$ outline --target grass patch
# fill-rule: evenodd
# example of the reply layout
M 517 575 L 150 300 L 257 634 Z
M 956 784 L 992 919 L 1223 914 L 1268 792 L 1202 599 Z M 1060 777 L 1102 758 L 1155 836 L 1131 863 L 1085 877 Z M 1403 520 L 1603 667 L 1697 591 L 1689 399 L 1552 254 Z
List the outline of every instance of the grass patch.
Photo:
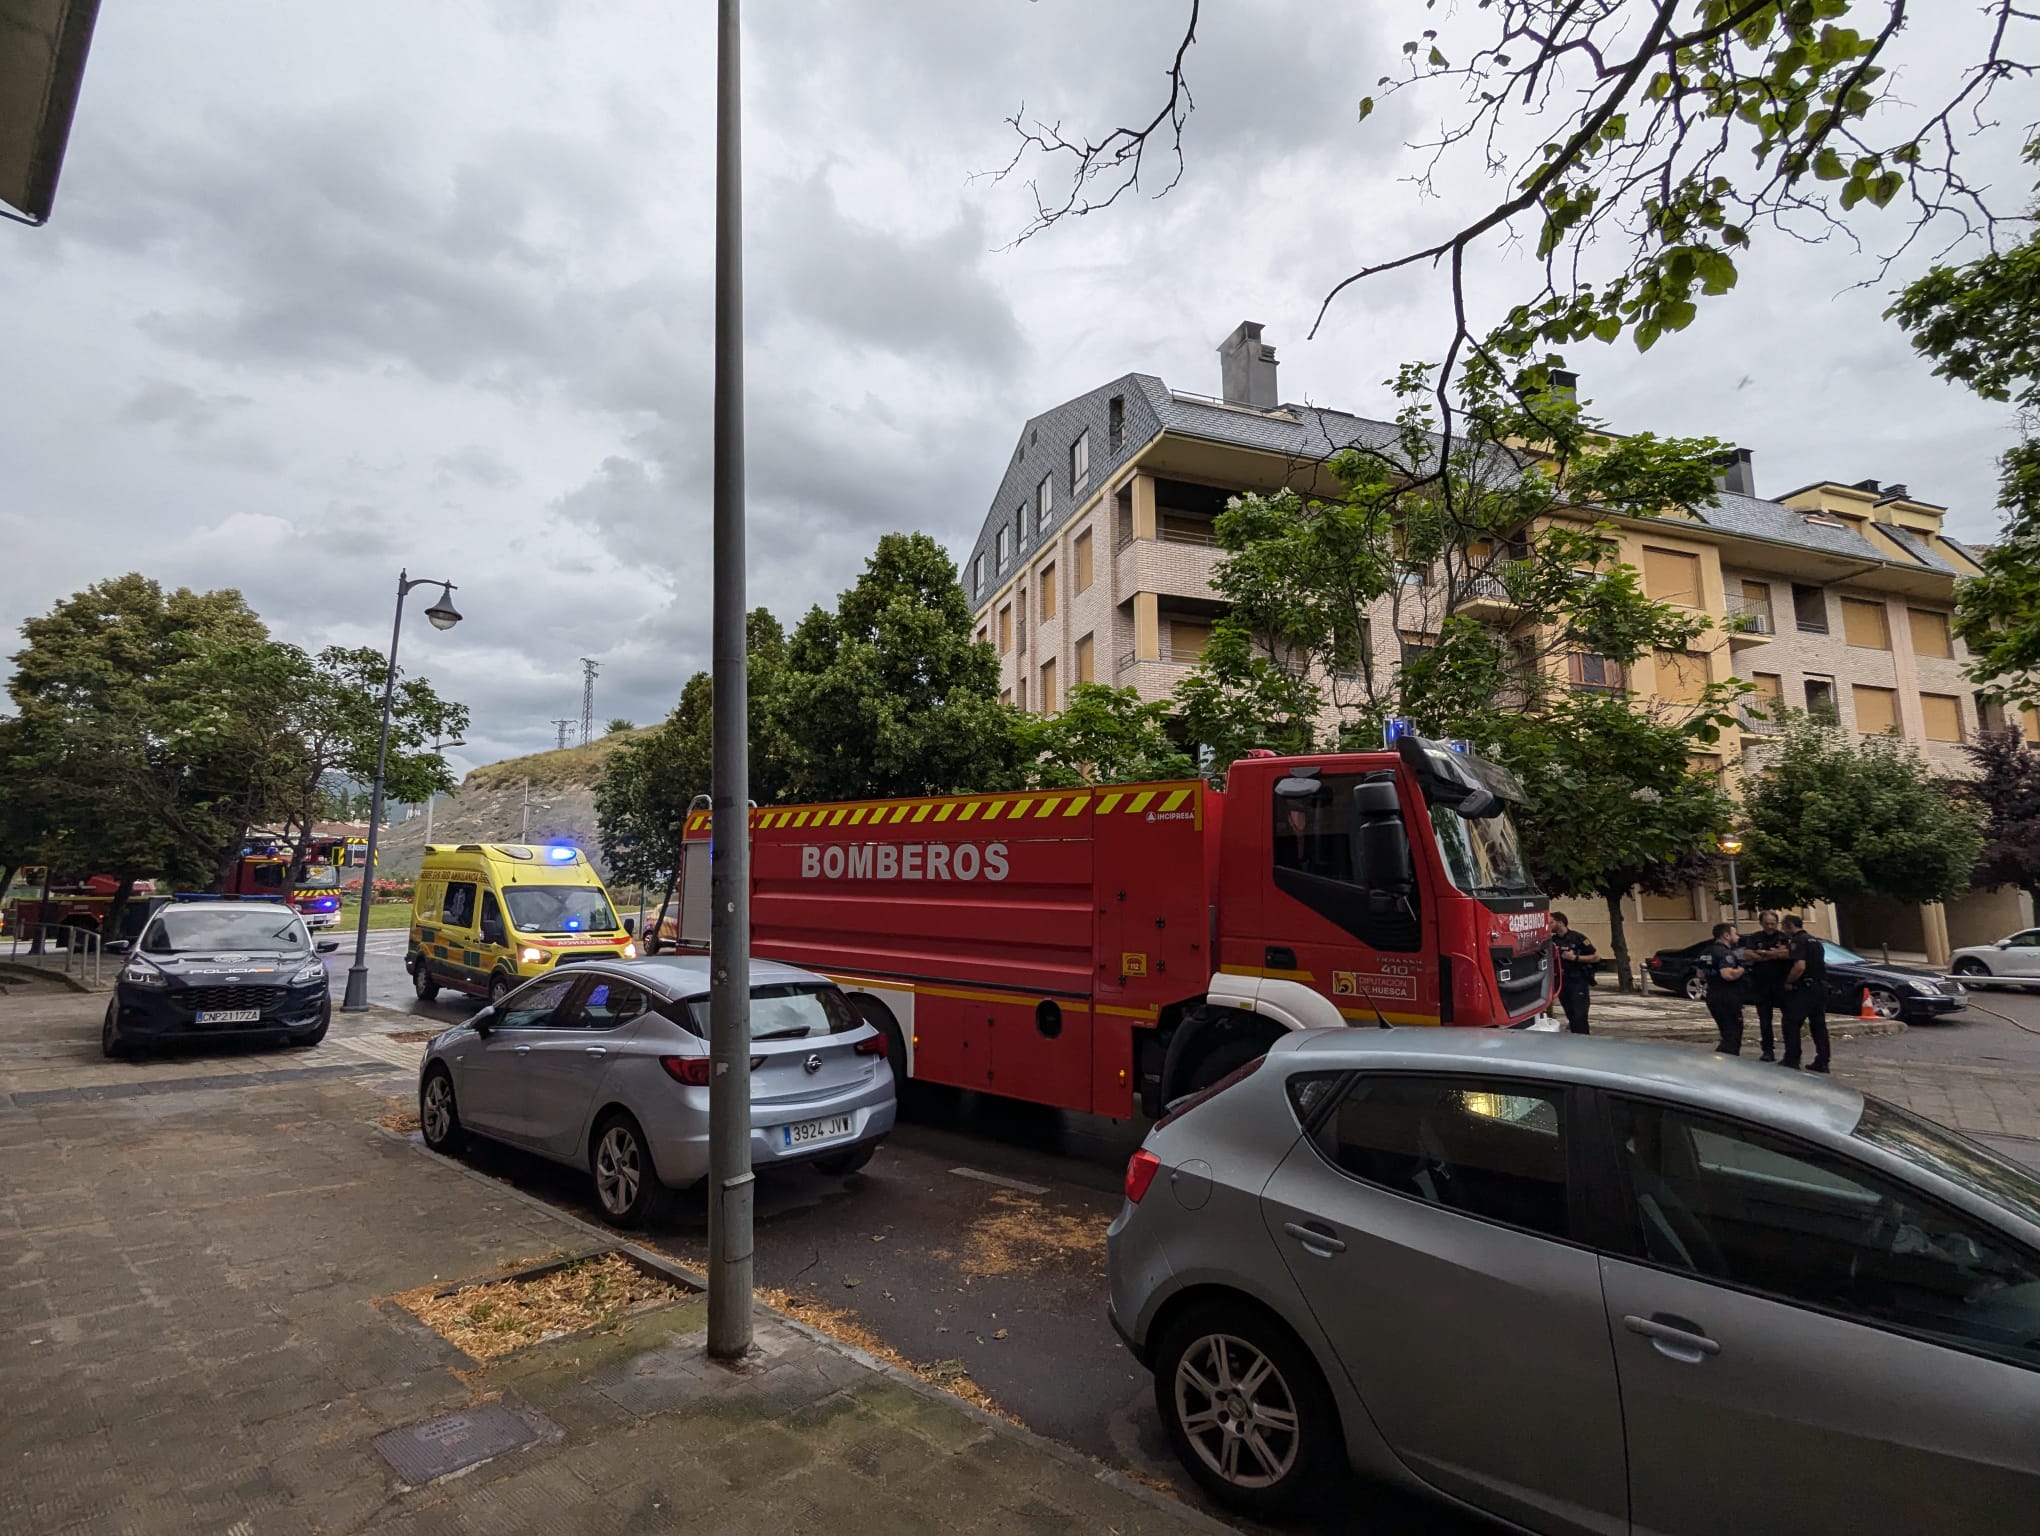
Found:
M 403 929 L 409 926 L 413 908 L 410 901 L 372 903 L 369 910 L 369 926 L 371 930 Z M 350 897 L 343 900 L 338 929 L 323 931 L 326 937 L 351 935 L 355 930 L 358 919 L 358 903 Z

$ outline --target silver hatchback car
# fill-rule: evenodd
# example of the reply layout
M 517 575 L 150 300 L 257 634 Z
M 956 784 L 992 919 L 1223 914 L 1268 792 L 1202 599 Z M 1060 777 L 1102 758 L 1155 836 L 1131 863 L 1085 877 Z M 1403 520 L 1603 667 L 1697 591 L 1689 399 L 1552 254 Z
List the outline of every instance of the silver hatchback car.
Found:
M 666 1190 L 694 1185 L 708 1172 L 708 961 L 696 956 L 584 963 L 532 980 L 430 1042 L 420 1069 L 420 1114 L 425 1141 L 437 1151 L 455 1153 L 470 1132 L 590 1170 L 602 1212 L 620 1226 L 646 1222 Z M 792 966 L 757 960 L 751 966 L 752 1161 L 755 1168 L 806 1161 L 839 1176 L 861 1169 L 895 1123 L 896 1097 L 891 1033 L 866 1024 L 831 980 Z
M 1535 1533 L 1781 1533 L 1922 1531 L 2031 1533 L 2040 1504 L 2040 1178 L 1946 1129 L 1840 1085 L 1710 1053 L 1574 1036 L 1337 1030 L 1298 1034 L 1158 1123 L 1128 1168 L 1125 1204 L 1108 1237 L 1112 1321 L 1155 1379 L 1155 1402 L 1179 1457 L 1202 1485 L 1227 1504 L 1258 1515 L 1288 1512 L 1342 1486 L 1341 1468 L 1436 1495 Z

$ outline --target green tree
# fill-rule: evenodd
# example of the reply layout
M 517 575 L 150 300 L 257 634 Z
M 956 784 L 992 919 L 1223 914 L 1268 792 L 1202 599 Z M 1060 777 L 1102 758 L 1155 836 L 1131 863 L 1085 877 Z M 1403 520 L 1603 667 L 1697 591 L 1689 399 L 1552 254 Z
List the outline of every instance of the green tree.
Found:
M 816 606 L 800 621 L 791 638 L 768 718 L 767 750 L 781 755 L 787 794 L 804 801 L 923 794 L 996 786 L 1011 781 L 1017 764 L 1009 713 L 997 700 L 997 661 L 990 648 L 971 639 L 971 611 L 947 552 L 926 534 L 885 534 L 856 583 L 842 594 L 833 613 Z
M 1432 734 L 1490 739 L 1490 722 L 1561 697 L 1575 657 L 1593 658 L 1598 678 L 1653 651 L 1684 651 L 1708 629 L 1704 617 L 1646 596 L 1605 520 L 1614 513 L 1638 518 L 1713 502 L 1719 444 L 1710 439 L 1609 438 L 1535 368 L 1521 397 L 1485 364 L 1468 370 L 1451 403 L 1460 428 L 1445 450 L 1426 368 L 1406 366 L 1393 383 L 1402 401 L 1392 441 L 1339 454 L 1329 465 L 1339 490 L 1323 498 L 1293 491 L 1238 497 L 1215 521 L 1222 558 L 1212 585 L 1230 604 L 1195 672 L 1176 695 L 1193 738 L 1222 763 L 1247 744 L 1297 750 L 1316 744 L 1378 744 L 1384 720 L 1408 716 Z M 1382 631 L 1402 642 L 1398 655 L 1376 653 Z M 1707 694 L 1696 714 L 1720 708 L 1726 685 Z
M 624 717 L 614 717 L 608 721 L 605 727 L 605 735 L 612 735 L 635 730 L 634 722 Z
M 1967 889 L 1984 845 L 1981 817 L 1953 785 L 1933 779 L 1918 752 L 1893 733 L 1854 741 L 1839 728 L 1786 711 L 1774 759 L 1744 787 L 1743 806 L 1746 879 L 1756 901 L 1781 906 L 1872 895 L 1903 903 L 1938 903 Z
M 1970 880 L 1980 890 L 2013 885 L 2040 902 L 2040 756 L 2015 728 L 1980 733 L 1965 746 L 1977 775 L 1961 787 L 1983 818 L 1983 846 Z
M 1691 755 L 1715 741 L 1726 716 L 1717 710 L 1665 719 L 1618 697 L 1578 695 L 1560 699 L 1540 714 L 1505 717 L 1494 722 L 1496 755 L 1519 774 L 1528 798 L 1516 818 L 1528 865 L 1543 890 L 1603 899 L 1622 991 L 1633 990 L 1635 973 L 1628 947 L 1622 902 L 1633 888 L 1662 895 L 1700 883 L 1712 870 L 1710 848 L 1730 818 L 1731 806 L 1716 777 L 1690 768 Z
M 1934 360 L 1936 375 L 1967 385 L 1984 398 L 2015 406 L 2023 437 L 2000 461 L 1999 505 L 2006 522 L 2000 539 L 1980 555 L 1984 574 L 1958 585 L 1955 629 L 1973 655 L 1969 675 L 1989 695 L 2022 707 L 2040 700 L 2040 437 L 2040 235 L 1956 267 L 1938 265 L 1906 288 L 1888 312 L 1910 333 L 1915 349 Z M 2027 161 L 2040 163 L 2040 138 L 2027 144 Z
M 1093 682 L 1073 685 L 1060 712 L 1046 716 L 1015 712 L 1013 724 L 1021 781 L 1026 787 L 1043 788 L 1190 777 L 1197 772 L 1195 761 L 1172 740 L 1165 727 L 1172 707 L 1168 700 L 1143 701 L 1135 688 L 1117 688 Z

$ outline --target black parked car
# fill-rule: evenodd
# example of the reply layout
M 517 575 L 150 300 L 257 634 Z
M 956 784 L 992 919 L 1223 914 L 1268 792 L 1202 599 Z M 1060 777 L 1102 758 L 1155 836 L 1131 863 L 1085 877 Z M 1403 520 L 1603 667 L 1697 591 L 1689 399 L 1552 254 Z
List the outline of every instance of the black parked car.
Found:
M 1823 941 L 1827 971 L 1827 1010 L 1830 1017 L 1857 1015 L 1866 988 L 1872 1009 L 1881 1018 L 1911 1021 L 1932 1019 L 1967 1007 L 1963 983 L 1923 968 L 1871 961 L 1835 943 Z M 1644 966 L 1653 985 L 1698 1001 L 1705 997 L 1705 983 L 1697 964 L 1710 941 L 1703 940 L 1680 949 L 1658 951 L 1650 956 Z
M 178 900 L 159 907 L 135 942 L 111 941 L 106 948 L 125 957 L 102 1027 L 102 1053 L 112 1058 L 168 1039 L 256 1037 L 309 1047 L 326 1035 L 331 1009 L 327 972 L 319 956 L 337 949 L 337 940 L 312 941 L 300 915 L 282 902 Z

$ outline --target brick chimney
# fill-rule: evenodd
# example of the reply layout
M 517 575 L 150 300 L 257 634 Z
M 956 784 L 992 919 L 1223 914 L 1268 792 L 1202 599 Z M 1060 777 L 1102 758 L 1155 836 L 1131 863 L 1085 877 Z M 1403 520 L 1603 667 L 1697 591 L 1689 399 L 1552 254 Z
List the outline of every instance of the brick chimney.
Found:
M 1241 322 L 1219 347 L 1222 377 L 1222 398 L 1229 404 L 1271 410 L 1278 405 L 1276 349 L 1261 342 L 1262 326 L 1257 322 Z

